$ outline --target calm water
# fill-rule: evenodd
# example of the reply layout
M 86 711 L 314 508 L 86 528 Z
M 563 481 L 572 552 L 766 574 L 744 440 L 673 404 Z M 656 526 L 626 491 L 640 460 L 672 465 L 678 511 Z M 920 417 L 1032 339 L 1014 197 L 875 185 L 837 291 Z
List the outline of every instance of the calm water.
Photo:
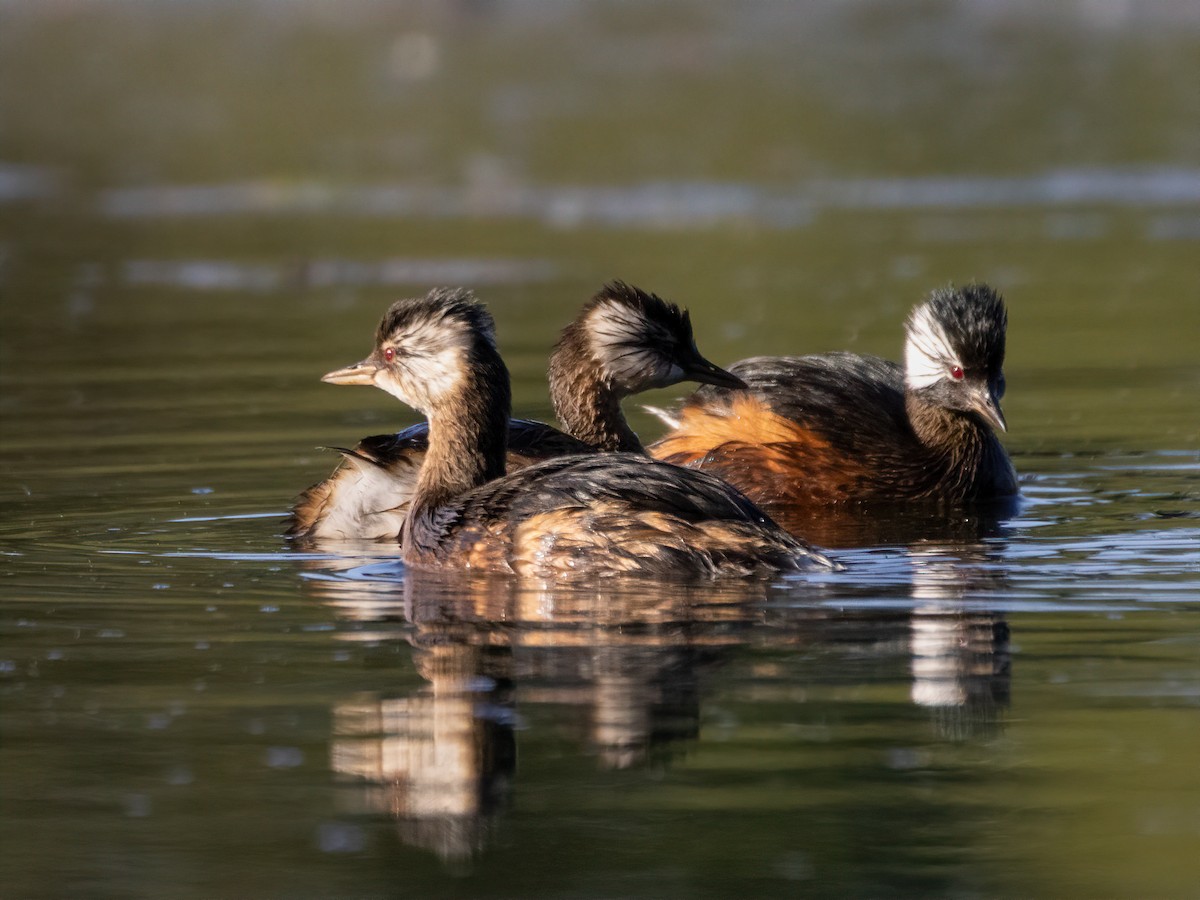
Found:
M 1190 3 L 1012 3 L 897 5 L 867 2 L 788 6 L 466 3 L 387 9 L 375 4 L 0 4 L 0 298 L 3 302 L 0 667 L 0 894 L 6 897 L 1200 896 L 1200 63 L 1200 17 Z M 905 313 L 934 286 L 979 277 L 1010 300 L 1008 445 L 1023 479 L 1020 507 L 1005 514 L 833 522 L 821 536 L 848 571 L 767 585 L 639 585 L 575 591 L 411 577 L 380 547 L 340 555 L 296 551 L 280 535 L 290 498 L 333 465 L 324 447 L 411 423 L 415 416 L 380 392 L 320 385 L 319 374 L 362 357 L 385 304 L 440 283 L 472 285 L 495 311 L 521 415 L 549 416 L 542 367 L 556 332 L 605 278 L 622 277 L 691 307 L 701 348 L 714 360 L 846 348 L 898 358 Z M 629 405 L 644 438 L 659 433 L 652 419 Z

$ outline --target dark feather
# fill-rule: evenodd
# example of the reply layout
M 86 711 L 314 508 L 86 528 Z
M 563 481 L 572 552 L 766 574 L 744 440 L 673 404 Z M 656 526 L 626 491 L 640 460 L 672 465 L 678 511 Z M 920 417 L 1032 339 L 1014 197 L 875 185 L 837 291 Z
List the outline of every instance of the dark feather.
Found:
M 709 471 L 729 481 L 760 503 L 815 505 L 855 502 L 880 503 L 919 499 L 960 502 L 1015 495 L 1017 484 L 1010 460 L 991 428 L 969 409 L 967 390 L 991 383 L 1002 394 L 1006 313 L 1000 296 L 984 285 L 935 292 L 928 304 L 968 372 L 979 370 L 978 378 L 960 385 L 948 379 L 928 388 L 909 390 L 902 366 L 880 358 L 839 352 L 799 357 L 756 357 L 737 363 L 729 370 L 748 383 L 747 391 L 697 390 L 681 407 L 678 426 L 649 449 L 655 457 Z

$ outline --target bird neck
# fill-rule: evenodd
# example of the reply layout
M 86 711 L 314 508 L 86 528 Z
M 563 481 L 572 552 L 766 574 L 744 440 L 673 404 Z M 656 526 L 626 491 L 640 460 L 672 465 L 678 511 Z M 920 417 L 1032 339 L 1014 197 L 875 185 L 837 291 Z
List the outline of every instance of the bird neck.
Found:
M 602 451 L 644 452 L 642 444 L 625 419 L 619 402 L 627 393 L 604 373 L 603 367 L 590 352 L 584 331 L 573 323 L 564 332 L 551 358 L 548 372 L 551 397 L 556 416 L 568 434 Z
M 447 504 L 463 493 L 504 475 L 511 399 L 509 374 L 497 351 L 488 343 L 482 340 L 471 350 L 460 385 L 429 410 L 428 450 L 418 478 L 411 508 L 414 514 L 427 513 Z
M 950 467 L 973 467 L 979 464 L 986 452 L 990 436 L 989 431 L 971 415 L 950 409 L 923 396 L 919 390 L 908 389 L 906 393 L 906 408 L 911 425 L 919 441 L 932 453 L 944 459 Z

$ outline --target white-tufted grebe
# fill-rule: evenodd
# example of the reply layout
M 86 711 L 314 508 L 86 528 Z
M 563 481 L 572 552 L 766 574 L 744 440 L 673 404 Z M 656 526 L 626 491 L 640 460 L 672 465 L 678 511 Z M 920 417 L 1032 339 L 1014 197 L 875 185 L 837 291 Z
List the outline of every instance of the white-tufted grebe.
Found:
M 716 474 L 759 503 L 796 507 L 920 500 L 958 502 L 1011 497 L 1017 493 L 1016 472 L 992 428 L 1007 429 L 999 403 L 1006 389 L 1003 371 L 1008 314 L 1001 296 L 987 285 L 976 284 L 937 291 L 908 317 L 904 367 L 875 357 L 838 353 L 796 357 L 757 357 L 734 364 L 730 370 L 749 384 L 746 390 L 716 393 L 702 388 L 684 402 L 671 432 L 649 449 L 653 457 Z
M 644 452 L 641 442 L 627 423 L 619 403 L 625 396 L 690 380 L 727 388 L 745 387 L 744 383 L 704 358 L 697 349 L 688 312 L 657 296 L 616 280 L 604 286 L 562 332 L 549 362 L 549 386 L 554 409 L 567 434 L 539 422 L 510 419 L 506 468 L 508 472 L 552 457 L 598 450 Z M 304 491 L 293 507 L 289 535 L 319 539 L 388 540 L 399 534 L 427 447 L 428 425 L 422 422 L 398 433 L 365 438 L 354 450 L 341 450 L 345 458 L 329 478 Z M 361 369 L 353 367 L 326 375 L 324 380 L 339 384 L 375 383 Z
M 377 333 L 377 345 L 367 360 L 341 371 L 358 383 L 374 383 L 425 414 L 429 420 L 428 448 L 400 537 L 405 563 L 420 568 L 470 569 L 546 578 L 646 575 L 702 577 L 773 574 L 833 565 L 827 559 L 781 529 L 739 492 L 709 475 L 672 466 L 632 452 L 593 453 L 548 460 L 505 475 L 510 399 L 509 374 L 496 348 L 492 317 L 468 290 L 436 289 L 423 298 L 396 301 L 385 314 Z

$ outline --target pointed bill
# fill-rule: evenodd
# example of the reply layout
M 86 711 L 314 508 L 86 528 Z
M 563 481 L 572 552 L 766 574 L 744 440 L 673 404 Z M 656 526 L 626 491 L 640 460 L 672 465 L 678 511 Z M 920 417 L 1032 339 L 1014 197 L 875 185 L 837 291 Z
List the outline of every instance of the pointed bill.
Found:
M 364 360 L 350 366 L 327 373 L 320 378 L 323 382 L 340 385 L 374 385 L 375 376 L 379 368 L 369 360 Z
M 1005 417 L 1001 409 L 999 399 L 989 388 L 984 388 L 972 396 L 972 408 L 989 424 L 1003 432 L 1007 432 L 1007 425 Z
M 693 359 L 688 360 L 683 367 L 686 379 L 702 383 L 730 389 L 745 389 L 749 386 L 739 377 L 716 365 L 697 353 Z

